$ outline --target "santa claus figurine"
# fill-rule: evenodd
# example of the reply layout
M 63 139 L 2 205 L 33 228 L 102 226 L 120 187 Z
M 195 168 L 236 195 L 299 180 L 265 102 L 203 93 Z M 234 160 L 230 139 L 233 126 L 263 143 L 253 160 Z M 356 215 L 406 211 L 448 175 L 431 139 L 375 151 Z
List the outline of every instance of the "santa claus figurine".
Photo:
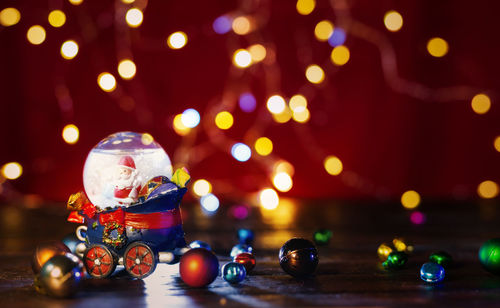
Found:
M 114 183 L 114 198 L 118 203 L 118 205 L 124 205 L 126 206 L 136 202 L 138 197 L 141 186 L 137 178 L 137 172 L 134 160 L 131 156 L 127 155 L 121 157 L 118 163 L 117 172 Z

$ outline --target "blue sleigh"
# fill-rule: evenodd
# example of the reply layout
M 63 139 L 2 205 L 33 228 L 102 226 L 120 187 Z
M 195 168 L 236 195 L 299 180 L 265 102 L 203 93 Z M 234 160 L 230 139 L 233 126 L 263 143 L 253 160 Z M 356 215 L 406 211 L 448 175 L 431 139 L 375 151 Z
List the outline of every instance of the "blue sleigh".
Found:
M 185 187 L 180 187 L 165 178 L 162 184 L 156 187 L 145 197 L 140 198 L 136 205 L 105 210 L 98 213 L 90 213 L 84 210 L 78 213 L 84 217 L 84 225 L 78 227 L 76 232 L 78 237 L 85 242 L 83 247 L 77 248 L 89 275 L 95 278 L 105 278 L 110 276 L 114 271 L 117 265 L 123 265 L 125 269 L 131 276 L 142 279 L 153 273 L 158 263 L 176 263 L 182 254 L 187 250 L 184 235 L 180 210 L 180 202 L 187 190 Z

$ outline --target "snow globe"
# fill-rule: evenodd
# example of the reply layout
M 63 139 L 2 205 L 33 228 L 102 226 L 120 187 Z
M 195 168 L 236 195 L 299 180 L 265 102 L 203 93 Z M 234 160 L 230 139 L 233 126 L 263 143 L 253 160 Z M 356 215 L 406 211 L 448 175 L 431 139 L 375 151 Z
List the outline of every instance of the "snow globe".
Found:
M 122 265 L 131 276 L 141 279 L 148 276 L 155 270 L 157 263 L 176 263 L 187 249 L 182 226 L 180 203 L 187 190 L 186 186 L 190 179 L 189 174 L 185 168 L 179 169 L 172 174 L 172 165 L 169 157 L 160 144 L 156 142 L 149 133 L 119 132 L 102 139 L 89 153 L 84 166 L 83 177 L 84 192 L 79 192 L 70 196 L 67 206 L 71 212 L 67 221 L 83 224 L 76 229 L 76 235 L 81 242 L 76 249 L 76 253 L 81 257 L 89 275 L 95 278 L 105 278 L 112 275 L 117 265 Z

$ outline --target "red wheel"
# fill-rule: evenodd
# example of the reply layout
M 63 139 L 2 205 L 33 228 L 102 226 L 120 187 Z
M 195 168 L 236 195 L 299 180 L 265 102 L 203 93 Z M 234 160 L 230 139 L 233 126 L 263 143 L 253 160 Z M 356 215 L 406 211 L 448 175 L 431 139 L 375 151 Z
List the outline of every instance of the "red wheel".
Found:
M 116 267 L 116 264 L 114 256 L 110 250 L 104 245 L 99 244 L 95 244 L 90 246 L 85 252 L 83 258 L 86 269 L 88 274 L 95 278 L 105 278 L 110 276 L 114 271 Z
M 144 243 L 140 242 L 136 242 L 128 246 L 124 254 L 124 264 L 125 268 L 130 275 L 134 277 L 142 279 L 148 276 L 153 273 L 156 267 L 157 263 L 157 258 L 155 253 L 149 246 Z

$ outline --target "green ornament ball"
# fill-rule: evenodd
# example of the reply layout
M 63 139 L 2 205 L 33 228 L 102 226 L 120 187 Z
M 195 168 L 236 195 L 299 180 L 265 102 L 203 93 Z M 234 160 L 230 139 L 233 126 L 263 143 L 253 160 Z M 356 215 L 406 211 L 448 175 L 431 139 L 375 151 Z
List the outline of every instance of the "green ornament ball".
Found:
M 320 229 L 316 231 L 315 231 L 313 235 L 313 238 L 315 243 L 320 246 L 323 246 L 328 244 L 332 236 L 332 231 L 327 229 Z
M 433 253 L 429 256 L 429 260 L 442 266 L 445 268 L 451 265 L 453 262 L 452 256 L 446 252 L 442 251 L 441 251 Z
M 397 251 L 389 254 L 390 255 L 386 258 L 388 259 L 382 263 L 383 267 L 386 269 L 394 270 L 403 268 L 406 263 L 407 263 L 408 257 L 406 253 Z
M 491 239 L 485 242 L 481 247 L 479 251 L 479 259 L 483 267 L 488 271 L 494 274 L 500 275 L 500 238 L 494 238 L 496 239 Z

